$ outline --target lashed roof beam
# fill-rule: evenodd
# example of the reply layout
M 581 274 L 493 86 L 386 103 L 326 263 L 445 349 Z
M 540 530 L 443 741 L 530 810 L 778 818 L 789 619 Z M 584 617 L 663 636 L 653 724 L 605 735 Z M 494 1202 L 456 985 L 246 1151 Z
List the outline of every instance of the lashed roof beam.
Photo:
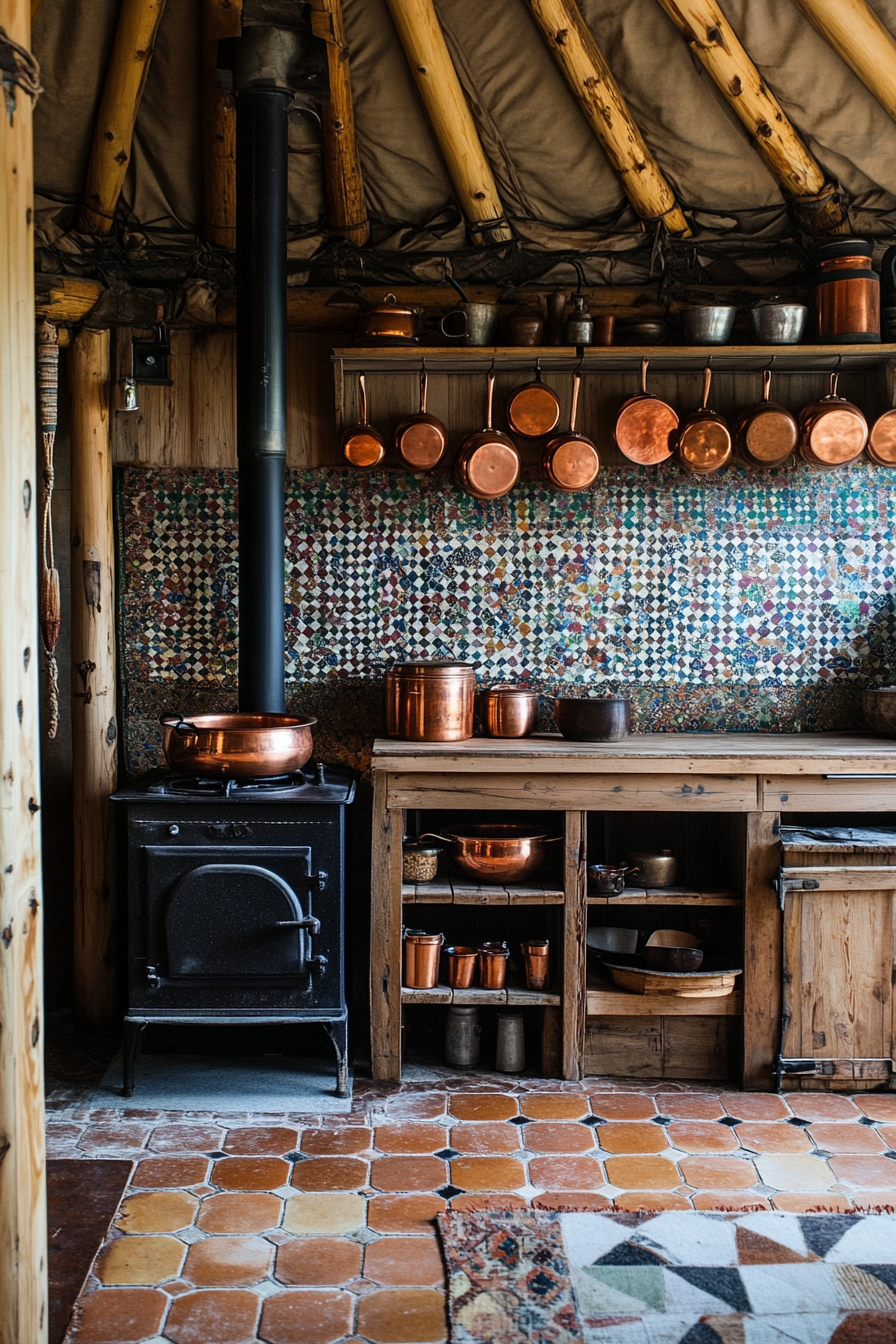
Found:
M 662 221 L 669 233 L 676 236 L 690 236 L 690 228 L 672 190 L 638 128 L 610 69 L 574 0 L 529 0 L 530 9 L 550 49 L 617 175 L 630 202 L 642 219 Z
M 165 0 L 123 0 L 96 126 L 79 221 L 80 228 L 89 234 L 109 234 L 128 168 L 136 119 L 152 54 L 155 38 L 165 5 Z
M 785 196 L 798 208 L 804 228 L 813 232 L 848 232 L 848 219 L 833 186 L 826 182 L 823 170 L 804 144 L 773 93 L 768 89 L 756 67 L 715 0 L 657 0 L 663 9 L 681 31 L 692 51 L 701 62 L 745 127 Z
M 431 0 L 387 0 L 388 5 L 429 120 L 450 175 L 473 242 L 477 245 L 511 241 L 513 235 L 505 217 L 495 181 L 481 144 L 472 114 L 466 101 Z
M 312 0 L 311 22 L 314 34 L 327 42 L 330 101 L 321 106 L 325 186 L 329 231 L 362 246 L 367 242 L 370 232 L 359 153 L 356 136 L 349 64 L 349 52 L 344 26 L 341 0 Z
M 892 118 L 896 119 L 896 39 L 864 0 L 794 0 L 798 7 L 867 87 Z
M 236 241 L 236 100 L 232 88 L 218 86 L 218 41 L 231 37 L 239 37 L 241 32 L 241 0 L 222 7 L 221 0 L 204 0 L 202 14 L 203 215 L 205 237 L 210 243 L 234 250 Z

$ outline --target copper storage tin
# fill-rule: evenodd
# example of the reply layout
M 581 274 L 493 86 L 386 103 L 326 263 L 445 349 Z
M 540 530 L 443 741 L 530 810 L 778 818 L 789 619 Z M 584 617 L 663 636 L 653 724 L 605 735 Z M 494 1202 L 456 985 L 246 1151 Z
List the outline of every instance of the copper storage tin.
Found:
M 802 410 L 800 417 L 800 454 L 808 464 L 823 469 L 832 469 L 852 462 L 860 456 L 868 439 L 868 426 L 864 416 L 856 406 L 837 395 L 839 375 L 833 372 L 830 377 L 830 390 L 828 396 Z
M 488 736 L 503 738 L 522 738 L 530 735 L 536 726 L 538 715 L 538 696 L 536 692 L 521 686 L 495 686 L 481 693 L 480 702 L 483 732 Z
M 815 304 L 818 338 L 820 342 L 843 343 L 875 343 L 880 341 L 880 279 L 871 266 L 873 244 L 856 240 L 844 240 L 821 247 L 814 253 L 818 269 L 815 293 Z
M 529 940 L 521 944 L 521 950 L 523 957 L 526 982 L 526 988 L 530 990 L 544 990 L 547 986 L 549 974 L 549 944 L 547 940 Z
M 771 371 L 766 369 L 763 373 L 763 397 L 760 402 L 745 409 L 738 418 L 735 429 L 735 440 L 739 455 L 750 465 L 758 467 L 773 467 L 782 464 L 791 454 L 795 448 L 799 437 L 799 428 L 796 418 L 784 407 L 770 400 Z
M 266 714 L 199 714 L 188 720 L 173 714 L 162 715 L 160 721 L 165 729 L 163 747 L 167 763 L 174 771 L 194 776 L 239 779 L 285 775 L 300 769 L 311 756 L 313 746 L 311 728 L 318 720 L 309 717 Z
M 708 366 L 704 369 L 703 396 L 701 406 L 683 421 L 678 433 L 677 446 L 679 456 L 684 464 L 697 474 L 706 475 L 713 473 L 727 463 L 731 456 L 733 443 L 731 431 L 722 416 L 708 408 L 708 400 L 712 377 L 712 369 Z
M 569 431 L 552 437 L 544 448 L 541 462 L 543 474 L 555 488 L 576 492 L 589 488 L 595 481 L 600 469 L 600 460 L 597 448 L 592 441 L 576 431 L 576 424 L 581 382 L 579 371 L 574 374 Z
M 437 986 L 440 954 L 444 939 L 442 934 L 431 935 L 421 930 L 406 930 L 404 941 L 404 982 L 407 988 L 422 989 L 431 989 Z
M 646 382 L 648 361 L 645 357 L 641 364 L 641 392 L 622 404 L 618 414 L 614 431 L 615 442 L 625 456 L 640 465 L 655 465 L 668 459 L 673 451 L 679 418 L 673 408 L 656 396 L 647 392 Z
M 452 988 L 468 989 L 472 985 L 479 957 L 478 948 L 471 946 L 450 946 L 443 949 L 446 960 L 448 985 Z
M 536 380 L 517 389 L 508 400 L 506 411 L 507 419 L 511 429 L 524 437 L 539 438 L 551 433 L 559 422 L 560 414 L 560 402 L 555 392 L 543 382 L 540 364 L 536 368 Z
M 479 962 L 480 984 L 482 989 L 500 989 L 504 987 L 506 975 L 506 965 L 509 954 L 509 950 L 505 942 L 489 942 L 479 945 Z
M 394 443 L 399 459 L 416 472 L 430 471 L 437 466 L 444 456 L 448 440 L 447 430 L 442 422 L 426 412 L 428 379 L 427 373 L 424 369 L 421 373 L 419 411 L 402 422 L 396 429 Z
M 473 665 L 448 660 L 399 664 L 385 673 L 386 712 L 386 731 L 388 736 L 413 741 L 461 741 L 473 737 L 475 674 Z

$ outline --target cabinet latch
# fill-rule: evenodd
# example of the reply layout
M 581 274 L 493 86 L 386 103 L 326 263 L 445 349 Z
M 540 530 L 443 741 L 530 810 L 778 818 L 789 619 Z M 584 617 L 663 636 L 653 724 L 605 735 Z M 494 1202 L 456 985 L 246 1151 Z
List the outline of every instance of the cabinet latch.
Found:
M 806 878 L 795 878 L 782 867 L 778 871 L 774 884 L 778 897 L 779 910 L 783 911 L 785 906 L 785 899 L 788 892 L 819 890 L 820 884 L 816 879 Z

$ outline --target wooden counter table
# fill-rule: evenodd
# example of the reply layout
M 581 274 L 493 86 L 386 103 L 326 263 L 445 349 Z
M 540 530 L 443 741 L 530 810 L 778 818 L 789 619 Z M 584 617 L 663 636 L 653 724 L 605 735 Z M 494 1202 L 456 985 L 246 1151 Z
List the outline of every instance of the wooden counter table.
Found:
M 403 904 L 556 905 L 557 981 L 553 993 L 528 997 L 525 990 L 511 988 L 501 1002 L 544 1008 L 545 1071 L 574 1079 L 585 1069 L 585 1015 L 618 1013 L 622 1019 L 656 1012 L 691 1017 L 743 1018 L 743 1086 L 767 1090 L 780 1045 L 782 929 L 774 880 L 781 862 L 778 827 L 782 814 L 829 814 L 818 821 L 835 825 L 835 814 L 896 812 L 896 742 L 862 734 L 641 734 L 613 744 L 574 743 L 549 734 L 520 740 L 477 738 L 461 743 L 417 743 L 378 739 L 373 746 L 374 798 L 371 969 L 371 1023 L 373 1074 L 380 1079 L 400 1078 L 402 1003 L 497 1002 L 484 991 L 401 990 Z M 625 892 L 625 904 L 743 906 L 744 987 L 726 1001 L 670 999 L 659 1007 L 640 996 L 587 988 L 585 962 L 587 904 L 608 904 L 585 894 L 587 814 L 639 813 L 729 814 L 738 853 L 739 886 L 726 891 Z M 402 842 L 408 810 L 460 811 L 515 811 L 562 812 L 565 838 L 561 881 L 539 887 L 475 888 L 451 880 L 416 886 L 402 884 Z

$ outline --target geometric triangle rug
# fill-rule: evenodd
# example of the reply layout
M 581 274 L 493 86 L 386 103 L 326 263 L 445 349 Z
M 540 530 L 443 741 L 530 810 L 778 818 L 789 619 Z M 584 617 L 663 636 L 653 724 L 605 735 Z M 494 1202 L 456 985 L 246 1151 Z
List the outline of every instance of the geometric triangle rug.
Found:
M 549 1213 L 507 1211 L 439 1214 L 438 1225 L 449 1275 L 449 1309 L 453 1344 L 896 1344 L 896 1215 L 755 1212 Z

